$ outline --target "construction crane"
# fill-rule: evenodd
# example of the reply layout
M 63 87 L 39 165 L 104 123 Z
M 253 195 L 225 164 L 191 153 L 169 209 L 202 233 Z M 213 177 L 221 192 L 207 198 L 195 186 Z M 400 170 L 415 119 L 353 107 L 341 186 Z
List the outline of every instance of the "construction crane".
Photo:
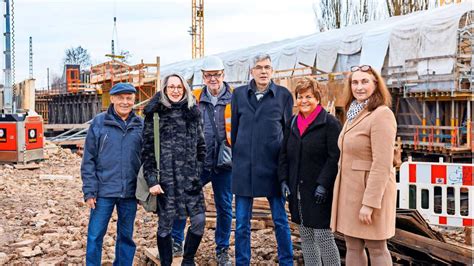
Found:
M 192 0 L 192 25 L 189 31 L 192 38 L 192 59 L 204 57 L 204 0 Z
M 113 26 L 113 30 L 111 44 L 111 53 L 104 56 L 109 57 L 113 60 L 118 59 L 124 59 L 125 57 L 126 56 L 116 54 L 115 51 L 116 42 L 118 42 L 117 22 L 116 11 L 116 1 L 114 1 L 114 9 Z

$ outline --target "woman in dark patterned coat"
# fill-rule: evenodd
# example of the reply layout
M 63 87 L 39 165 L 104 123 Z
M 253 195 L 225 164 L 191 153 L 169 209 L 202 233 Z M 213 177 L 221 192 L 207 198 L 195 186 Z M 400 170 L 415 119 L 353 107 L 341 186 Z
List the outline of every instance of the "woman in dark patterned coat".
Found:
M 194 265 L 194 257 L 204 232 L 205 222 L 205 205 L 200 176 L 201 169 L 206 153 L 200 112 L 198 108 L 188 85 L 180 75 L 173 74 L 164 78 L 161 92 L 156 93 L 145 108 L 145 122 L 143 134 L 143 142 L 142 158 L 144 173 L 151 194 L 158 195 L 158 220 L 157 242 L 161 265 L 172 265 L 172 242 L 171 233 L 173 221 L 177 219 L 186 219 L 189 215 L 191 224 L 186 237 L 182 265 Z M 157 170 L 154 147 L 153 116 L 156 111 L 160 116 L 160 166 Z

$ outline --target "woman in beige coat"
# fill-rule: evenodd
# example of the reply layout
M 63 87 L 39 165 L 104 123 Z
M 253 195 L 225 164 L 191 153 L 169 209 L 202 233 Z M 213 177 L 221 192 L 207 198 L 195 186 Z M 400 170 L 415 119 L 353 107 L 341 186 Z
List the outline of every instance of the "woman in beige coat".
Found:
M 390 254 L 388 250 L 386 240 L 395 235 L 396 195 L 396 187 L 395 174 L 393 166 L 393 154 L 397 127 L 394 115 L 390 109 L 391 103 L 391 96 L 381 76 L 368 65 L 352 67 L 347 84 L 345 88 L 346 98 L 345 106 L 347 118 L 339 137 L 338 143 L 341 153 L 339 161 L 339 171 L 335 182 L 331 218 L 331 229 L 344 234 L 347 249 L 346 258 L 347 265 L 367 265 L 367 257 L 364 246 L 369 249 L 371 265 L 392 265 Z

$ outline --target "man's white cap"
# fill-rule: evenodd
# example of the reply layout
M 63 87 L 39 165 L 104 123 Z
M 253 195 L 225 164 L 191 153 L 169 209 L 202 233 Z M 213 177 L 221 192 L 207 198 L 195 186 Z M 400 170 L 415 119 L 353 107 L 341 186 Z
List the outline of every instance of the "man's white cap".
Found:
M 219 57 L 215 56 L 207 56 L 204 60 L 203 64 L 201 68 L 202 71 L 215 71 L 224 70 L 224 65 L 222 61 Z

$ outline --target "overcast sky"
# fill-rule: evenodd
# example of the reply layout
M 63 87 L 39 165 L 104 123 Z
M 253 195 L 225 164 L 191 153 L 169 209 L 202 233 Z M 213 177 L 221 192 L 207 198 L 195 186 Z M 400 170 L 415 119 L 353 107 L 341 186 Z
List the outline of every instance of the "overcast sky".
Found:
M 128 50 L 133 56 L 130 60 L 133 65 L 142 59 L 146 62 L 155 62 L 156 56 L 160 56 L 162 65 L 191 58 L 191 38 L 188 32 L 191 25 L 191 0 L 81 0 L 14 0 L 15 24 L 16 80 L 20 81 L 28 77 L 29 69 L 28 45 L 29 37 L 33 36 L 34 72 L 37 88 L 46 87 L 46 68 L 50 67 L 50 73 L 60 74 L 62 70 L 62 61 L 65 49 L 81 45 L 90 52 L 93 65 L 108 60 L 104 55 L 110 52 L 110 44 L 113 33 L 113 16 L 117 17 L 118 40 L 115 51 Z M 205 26 L 205 55 L 213 54 L 254 45 L 313 33 L 317 30 L 311 0 L 204 0 Z M 5 8 L 2 0 L 0 4 L 3 15 Z M 2 50 L 6 41 L 2 38 Z M 3 54 L 0 61 L 3 66 Z

